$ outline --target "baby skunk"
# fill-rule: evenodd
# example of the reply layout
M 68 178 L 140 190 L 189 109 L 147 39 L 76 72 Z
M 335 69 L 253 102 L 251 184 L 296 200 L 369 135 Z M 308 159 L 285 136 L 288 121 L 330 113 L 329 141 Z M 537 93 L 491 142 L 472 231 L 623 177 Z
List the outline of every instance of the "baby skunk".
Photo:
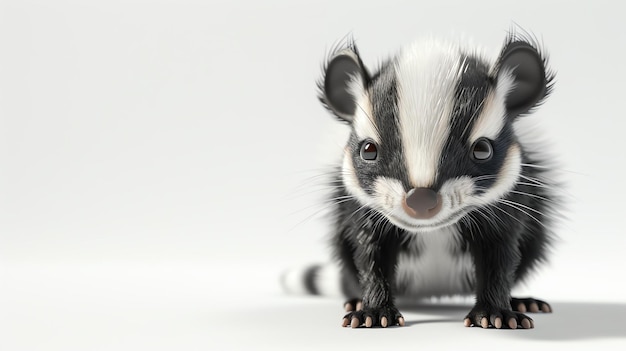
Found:
M 516 120 L 539 106 L 550 93 L 554 76 L 546 66 L 546 58 L 535 41 L 528 36 L 513 33 L 508 36 L 498 58 L 493 62 L 474 50 L 465 49 L 458 43 L 444 43 L 431 40 L 418 42 L 405 48 L 372 74 L 366 69 L 354 43 L 350 41 L 332 52 L 319 83 L 321 101 L 337 117 L 351 126 L 351 134 L 343 153 L 343 163 L 336 172 L 333 247 L 341 268 L 343 291 L 348 297 L 343 327 L 404 325 L 404 319 L 394 303 L 394 296 L 426 297 L 476 294 L 475 304 L 464 320 L 464 325 L 501 328 L 534 328 L 534 322 L 524 312 L 551 312 L 551 307 L 541 300 L 511 298 L 510 290 L 544 259 L 551 240 L 549 224 L 555 201 L 551 185 L 545 174 L 547 167 L 541 163 L 541 150 L 531 150 L 521 139 Z M 304 278 L 310 292 L 316 292 L 315 274 L 319 267 L 312 267 Z

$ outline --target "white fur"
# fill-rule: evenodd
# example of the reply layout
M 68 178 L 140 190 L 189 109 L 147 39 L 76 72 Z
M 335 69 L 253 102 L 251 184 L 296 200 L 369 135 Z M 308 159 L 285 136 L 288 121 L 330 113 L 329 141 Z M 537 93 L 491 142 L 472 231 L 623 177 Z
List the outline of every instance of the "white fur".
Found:
M 402 204 L 405 195 L 402 183 L 396 179 L 384 177 L 377 177 L 374 183 L 374 195 L 371 201 L 375 204 L 374 207 L 378 209 L 394 224 L 399 227 L 411 232 L 423 232 L 436 230 L 454 223 L 462 217 L 462 214 L 455 215 L 458 210 L 462 209 L 466 201 L 466 197 L 472 193 L 473 189 L 473 183 L 468 179 L 457 179 L 446 182 L 440 191 L 442 198 L 442 208 L 439 214 L 430 219 L 416 219 L 409 216 L 403 209 Z
M 514 144 L 509 147 L 505 160 L 496 178 L 496 182 L 484 193 L 480 196 L 470 198 L 471 202 L 468 204 L 480 205 L 491 204 L 502 198 L 505 194 L 512 190 L 519 178 L 519 174 L 521 173 L 521 164 L 522 160 L 521 149 L 518 144 Z
M 397 269 L 397 280 L 398 288 L 406 292 L 406 295 L 422 297 L 462 294 L 472 294 L 470 287 L 466 282 L 466 276 L 474 277 L 474 267 L 472 259 L 469 254 L 454 255 L 457 243 L 454 238 L 458 233 L 457 226 L 449 226 L 433 232 L 420 234 L 413 237 L 410 244 L 415 246 L 414 250 L 419 250 L 419 255 L 404 253 L 399 255 Z
M 512 75 L 502 74 L 499 78 L 496 88 L 486 99 L 480 114 L 477 117 L 473 126 L 469 139 L 470 147 L 478 138 L 485 137 L 492 140 L 496 139 L 505 123 L 506 113 L 505 99 L 514 84 Z
M 340 270 L 338 266 L 333 264 L 329 264 L 322 266 L 318 273 L 316 284 L 319 294 L 325 296 L 333 296 L 338 297 L 343 295 L 341 287 L 341 279 Z
M 307 267 L 298 267 L 289 270 L 283 274 L 282 279 L 283 288 L 287 293 L 297 295 L 304 295 L 309 293 L 305 288 L 303 278 L 305 274 Z
M 429 187 L 433 182 L 437 174 L 437 168 L 441 153 L 449 134 L 450 118 L 454 103 L 455 87 L 459 80 L 462 70 L 460 49 L 456 45 L 439 43 L 434 41 L 427 41 L 421 43 L 417 43 L 403 50 L 397 59 L 395 66 L 398 88 L 398 102 L 400 130 L 411 185 L 415 187 Z
M 344 156 L 342 166 L 342 181 L 346 189 L 349 193 L 357 198 L 361 204 L 370 206 L 377 207 L 373 202 L 369 195 L 362 189 L 358 180 L 355 169 L 352 162 L 351 151 L 349 147 L 346 147 L 344 151 Z
M 442 208 L 437 215 L 429 219 L 416 219 L 409 216 L 402 208 L 402 203 L 404 194 L 401 182 L 395 179 L 384 177 L 377 177 L 374 183 L 374 196 L 370 197 L 363 193 L 371 207 L 379 209 L 393 224 L 408 231 L 416 233 L 436 232 L 452 225 L 462 218 L 473 206 L 482 206 L 496 202 L 514 187 L 518 180 L 521 166 L 521 150 L 518 144 L 514 144 L 509 149 L 504 163 L 497 176 L 495 183 L 485 192 L 478 196 L 474 195 L 475 187 L 474 181 L 468 176 L 464 176 L 447 180 L 442 186 L 439 192 L 442 197 Z
M 340 269 L 336 264 L 327 264 L 319 268 L 315 278 L 315 285 L 320 295 L 327 296 L 342 296 Z M 311 266 L 302 266 L 300 267 L 292 268 L 283 274 L 282 281 L 284 289 L 287 293 L 295 295 L 304 295 L 309 294 L 304 284 L 304 277 L 306 273 Z
M 357 136 L 360 140 L 371 139 L 380 145 L 381 139 L 378 129 L 373 118 L 373 111 L 370 99 L 367 93 L 363 92 L 360 92 L 355 99 L 357 106 L 352 124 Z M 358 89 L 353 88 L 353 94 Z

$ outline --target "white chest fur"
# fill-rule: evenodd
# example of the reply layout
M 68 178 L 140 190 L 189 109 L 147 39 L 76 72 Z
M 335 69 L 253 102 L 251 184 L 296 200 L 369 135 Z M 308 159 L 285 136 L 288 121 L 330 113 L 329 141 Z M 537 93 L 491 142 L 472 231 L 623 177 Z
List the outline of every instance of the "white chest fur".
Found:
M 474 267 L 472 258 L 468 253 L 462 252 L 458 247 L 458 230 L 455 225 L 432 232 L 419 234 L 412 238 L 409 251 L 400 254 L 396 271 L 398 290 L 403 295 L 418 297 L 465 295 L 472 293 L 471 287 L 474 279 Z

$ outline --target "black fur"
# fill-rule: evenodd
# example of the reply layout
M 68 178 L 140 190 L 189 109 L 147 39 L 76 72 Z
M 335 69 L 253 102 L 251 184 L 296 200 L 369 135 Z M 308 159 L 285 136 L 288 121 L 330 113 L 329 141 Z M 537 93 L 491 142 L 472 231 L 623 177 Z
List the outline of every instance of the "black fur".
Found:
M 553 196 L 543 183 L 546 179 L 545 168 L 540 168 L 541 160 L 527 152 L 514 133 L 512 123 L 518 115 L 526 113 L 542 102 L 552 88 L 553 75 L 545 68 L 545 60 L 535 42 L 513 35 L 505 43 L 499 64 L 491 68 L 479 58 L 469 55 L 462 58 L 467 68 L 457 84 L 450 135 L 441 157 L 437 177 L 431 188 L 437 192 L 446 180 L 461 176 L 477 177 L 487 175 L 497 175 L 511 147 L 520 147 L 524 165 L 517 185 L 497 202 L 470 211 L 457 223 L 459 230 L 455 254 L 471 253 L 476 275 L 467 277 L 464 285 L 476 294 L 476 304 L 466 317 L 472 325 L 484 325 L 486 317 L 488 325 L 509 327 L 533 325 L 532 319 L 513 309 L 523 300 L 511 299 L 510 292 L 512 287 L 527 276 L 537 264 L 544 260 L 551 240 L 547 227 L 553 207 Z M 373 319 L 373 325 L 381 325 L 384 316 L 391 325 L 403 322 L 394 302 L 395 295 L 402 292 L 395 279 L 397 259 L 401 252 L 420 255 L 419 249 L 410 249 L 406 242 L 417 234 L 408 232 L 391 223 L 385 215 L 353 198 L 346 188 L 339 170 L 334 184 L 337 189 L 333 197 L 344 199 L 336 204 L 333 246 L 335 255 L 343 267 L 343 290 L 349 298 L 362 298 L 363 310 L 350 312 L 344 318 L 362 325 L 368 317 Z M 360 188 L 368 194 L 372 194 L 372 183 L 377 176 L 385 176 L 399 180 L 407 191 L 412 189 L 407 175 L 398 124 L 398 97 L 395 74 L 391 65 L 384 66 L 371 77 L 363 65 L 354 45 L 351 41 L 346 50 L 352 50 L 372 103 L 373 117 L 381 127 L 378 132 L 385 145 L 379 149 L 376 164 L 368 164 L 360 157 L 361 141 L 353 131 L 348 143 Z M 511 58 L 520 52 L 522 62 L 529 57 L 541 65 L 540 69 L 532 67 L 532 63 L 524 69 L 540 71 L 542 78 L 531 82 L 539 86 L 526 97 L 520 96 L 510 107 L 508 119 L 497 138 L 491 141 L 493 148 L 493 158 L 483 163 L 472 162 L 466 145 L 476 116 L 480 114 L 485 99 L 494 87 L 507 64 L 520 62 Z M 479 193 L 493 186 L 497 179 L 493 177 L 474 181 Z M 329 108 L 344 120 L 351 121 L 344 113 L 350 109 L 338 102 Z M 321 99 L 327 106 L 332 99 L 325 98 L 323 90 Z M 326 67 L 334 67 L 332 59 Z M 525 94 L 518 89 L 511 93 Z M 524 300 L 529 304 L 535 300 Z
M 493 82 L 486 65 L 476 57 L 469 56 L 464 59 L 467 69 L 462 76 L 455 93 L 456 104 L 452 112 L 453 116 L 450 134 L 458 138 L 449 138 L 444 148 L 443 155 L 439 168 L 440 176 L 437 183 L 433 184 L 433 189 L 438 190 L 445 181 L 456 176 L 465 175 L 493 174 L 500 166 L 504 157 L 503 152 L 496 153 L 497 160 L 493 160 L 487 166 L 486 170 L 475 169 L 476 167 L 467 156 L 470 151 L 465 147 L 476 118 L 482 110 L 484 101 L 487 95 L 493 88 Z M 485 179 L 480 185 L 486 187 L 496 179 Z M 502 140 L 503 144 L 509 140 Z
M 357 175 L 362 188 L 367 192 L 371 191 L 371 182 L 375 176 L 383 176 L 392 177 L 401 180 L 408 191 L 409 187 L 409 181 L 405 173 L 398 171 L 404 168 L 404 159 L 402 153 L 396 152 L 401 148 L 401 142 L 399 132 L 398 134 L 399 123 L 397 119 L 397 94 L 395 78 L 393 70 L 391 66 L 386 66 L 376 75 L 368 87 L 372 95 L 373 105 L 373 114 L 372 118 L 376 119 L 383 128 L 379 128 L 379 132 L 382 139 L 385 140 L 385 147 L 378 148 L 378 162 L 364 166 L 366 161 L 362 160 L 360 156 L 360 142 L 354 133 L 352 135 L 349 141 L 350 146 L 353 151 L 352 156 L 352 160 L 356 167 L 362 170 Z
M 509 311 L 513 302 L 510 293 L 512 287 L 523 280 L 538 264 L 545 260 L 551 241 L 551 236 L 546 227 L 551 221 L 540 213 L 549 214 L 553 207 L 550 192 L 529 180 L 530 185 L 520 184 L 513 190 L 531 195 L 511 193 L 503 199 L 527 206 L 526 214 L 505 204 L 498 203 L 466 215 L 473 220 L 458 222 L 462 229 L 460 251 L 470 250 L 476 267 L 476 276 L 467 278 L 466 283 L 476 294 L 476 307 L 468 316 L 474 324 L 479 325 L 481 318 L 495 312 Z M 399 252 L 408 250 L 406 237 L 416 234 L 406 232 L 391 223 L 374 210 L 363 206 L 358 201 L 350 200 L 339 203 L 335 215 L 336 234 L 333 245 L 335 256 L 343 268 L 344 293 L 351 298 L 360 297 L 369 309 L 394 307 L 394 293 L 403 293 L 402 287 L 395 287 L 394 268 Z M 524 167 L 522 174 L 540 180 L 544 168 Z M 347 191 L 341 187 L 334 196 L 348 196 Z M 542 165 L 526 156 L 523 163 Z M 527 316 L 514 314 L 519 322 Z M 370 234 L 358 236 L 362 230 Z M 358 316 L 363 324 L 364 314 Z M 353 318 L 353 313 L 348 313 L 347 318 Z M 410 252 L 416 256 L 420 252 Z M 351 277 L 358 277 L 358 282 Z

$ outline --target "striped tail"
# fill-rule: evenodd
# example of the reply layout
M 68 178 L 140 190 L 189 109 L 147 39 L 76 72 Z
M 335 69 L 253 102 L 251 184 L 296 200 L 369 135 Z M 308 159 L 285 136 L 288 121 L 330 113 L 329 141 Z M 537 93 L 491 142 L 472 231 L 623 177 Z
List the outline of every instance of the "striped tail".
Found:
M 283 273 L 281 280 L 282 286 L 286 293 L 297 295 L 317 295 L 338 297 L 345 296 L 345 283 L 339 268 L 335 265 L 331 264 L 315 264 L 305 266 L 292 268 Z

